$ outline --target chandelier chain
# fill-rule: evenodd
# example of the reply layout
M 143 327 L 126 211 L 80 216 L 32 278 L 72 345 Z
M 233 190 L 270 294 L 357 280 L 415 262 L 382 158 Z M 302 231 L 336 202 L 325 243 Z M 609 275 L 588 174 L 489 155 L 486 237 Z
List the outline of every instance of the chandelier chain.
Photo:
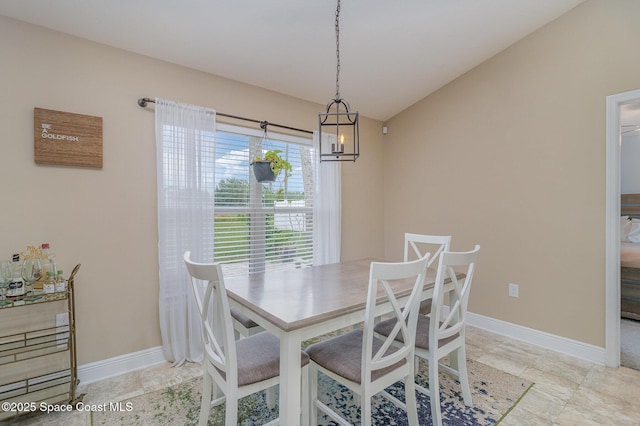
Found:
M 359 156 L 359 112 L 351 111 L 347 101 L 340 98 L 340 84 L 339 80 L 341 68 L 340 59 L 340 24 L 341 0 L 336 0 L 335 20 L 336 52 L 336 87 L 335 98 L 327 103 L 325 112 L 318 113 L 319 130 L 318 134 L 320 162 L 327 161 L 355 161 Z M 332 135 L 332 139 L 327 139 L 326 134 Z
M 335 98 L 336 100 L 340 99 L 339 90 L 339 85 L 340 63 L 340 53 L 339 30 L 339 24 L 340 4 L 340 0 L 338 0 L 337 5 L 335 17 L 335 21 L 336 43 L 336 56 L 337 60 L 336 77 L 336 93 Z

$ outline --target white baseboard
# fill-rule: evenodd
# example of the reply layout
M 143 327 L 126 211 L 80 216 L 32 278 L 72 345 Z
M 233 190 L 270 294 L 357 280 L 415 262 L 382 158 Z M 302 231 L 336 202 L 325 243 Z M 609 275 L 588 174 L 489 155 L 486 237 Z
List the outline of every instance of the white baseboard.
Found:
M 469 325 L 517 340 L 605 366 L 606 360 L 605 349 L 603 348 L 507 322 L 468 312 L 467 319 Z M 167 362 L 165 358 L 161 346 L 104 360 L 78 366 L 78 376 L 82 384 L 86 384 Z
M 517 340 L 571 356 L 589 361 L 597 364 L 606 365 L 606 355 L 605 348 L 596 346 L 544 332 L 515 324 L 468 312 L 467 315 L 467 323 L 471 326 L 479 328 Z
M 78 377 L 81 384 L 87 384 L 148 367 L 166 362 L 161 346 L 136 352 L 78 366 Z

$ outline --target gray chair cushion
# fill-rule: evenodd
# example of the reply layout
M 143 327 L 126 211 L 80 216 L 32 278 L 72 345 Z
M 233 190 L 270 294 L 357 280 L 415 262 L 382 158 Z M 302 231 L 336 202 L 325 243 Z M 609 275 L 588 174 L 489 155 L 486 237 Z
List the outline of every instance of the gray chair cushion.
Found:
M 267 332 L 262 332 L 236 341 L 236 346 L 238 369 L 238 385 L 243 386 L 262 381 L 279 375 L 280 359 L 280 343 L 277 337 Z M 309 358 L 306 353 L 301 351 L 301 365 L 304 366 L 309 363 Z M 224 373 L 219 371 L 224 378 Z
M 424 315 L 418 315 L 416 338 L 415 347 L 429 350 L 430 318 Z M 396 319 L 394 318 L 388 320 L 382 321 L 374 326 L 374 331 L 379 334 L 385 336 L 389 335 L 396 323 Z M 438 342 L 440 347 L 457 338 L 459 334 L 454 335 Z M 402 336 L 399 334 L 396 338 L 397 341 L 403 342 Z
M 427 299 L 423 301 L 421 301 L 419 309 L 419 313 L 423 315 L 429 315 L 431 311 L 432 299 Z
M 306 349 L 307 355 L 317 364 L 328 370 L 333 372 L 355 383 L 361 383 L 361 376 L 362 372 L 361 368 L 363 337 L 363 330 L 354 330 L 346 334 L 317 343 L 310 346 Z M 372 371 L 372 381 L 374 381 L 382 376 L 406 363 L 404 359 L 398 363 L 383 369 Z M 373 348 L 374 354 L 382 346 L 383 341 L 374 337 Z M 391 353 L 397 351 L 397 348 L 392 347 L 385 353 Z
M 257 324 L 247 316 L 238 311 L 234 309 L 230 309 L 231 313 L 231 316 L 246 328 L 248 329 L 259 326 Z

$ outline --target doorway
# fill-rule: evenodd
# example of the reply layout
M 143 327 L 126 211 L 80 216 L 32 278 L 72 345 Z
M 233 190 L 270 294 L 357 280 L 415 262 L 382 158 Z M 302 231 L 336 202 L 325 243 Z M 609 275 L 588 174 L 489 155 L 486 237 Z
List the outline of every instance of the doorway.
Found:
M 606 240 L 605 279 L 605 359 L 606 365 L 610 367 L 620 367 L 620 332 L 621 326 L 620 315 L 620 202 L 621 184 L 620 180 L 621 172 L 621 111 L 623 106 L 633 103 L 640 102 L 640 90 L 636 90 L 613 95 L 607 96 L 606 141 Z
M 639 210 L 636 206 L 640 199 L 640 169 L 638 165 L 640 161 L 640 102 L 632 102 L 621 105 L 621 121 L 620 164 L 621 214 L 630 216 L 631 221 L 621 221 L 620 226 L 626 230 L 621 232 L 620 254 L 621 260 L 621 283 L 620 287 L 621 295 L 620 365 L 640 371 L 640 304 L 638 300 L 640 293 L 640 273 L 640 256 L 640 246 L 638 238 L 638 232 L 640 219 Z

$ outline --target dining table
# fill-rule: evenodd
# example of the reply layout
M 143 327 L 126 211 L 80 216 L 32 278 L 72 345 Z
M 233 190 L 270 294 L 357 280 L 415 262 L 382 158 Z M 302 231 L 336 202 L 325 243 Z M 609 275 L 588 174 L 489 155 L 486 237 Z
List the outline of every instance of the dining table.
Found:
M 266 330 L 280 338 L 280 378 L 279 401 L 280 425 L 299 425 L 301 401 L 301 373 L 300 352 L 302 344 L 305 340 L 363 322 L 369 284 L 370 264 L 377 259 L 368 258 L 323 265 L 229 277 L 224 279 L 231 307 L 240 311 Z M 398 300 L 408 298 L 415 280 L 403 280 L 390 283 Z M 432 298 L 436 273 L 430 269 L 426 275 L 423 299 Z M 380 317 L 392 310 L 381 289 L 375 315 Z M 447 280 L 444 291 L 450 291 L 452 284 Z

